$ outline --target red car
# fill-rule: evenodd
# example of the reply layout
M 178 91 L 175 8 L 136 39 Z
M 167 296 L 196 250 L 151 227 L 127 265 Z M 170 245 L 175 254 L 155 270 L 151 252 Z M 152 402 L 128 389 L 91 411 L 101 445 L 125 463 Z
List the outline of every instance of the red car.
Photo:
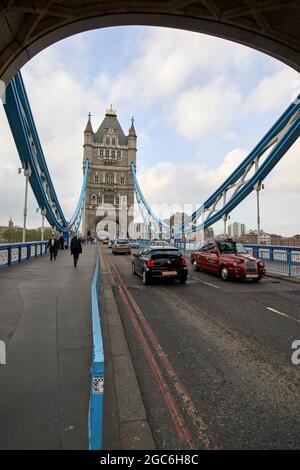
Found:
M 211 240 L 199 250 L 196 250 L 191 253 L 191 263 L 194 270 L 197 271 L 204 270 L 218 274 L 223 280 L 236 279 L 253 279 L 253 281 L 260 281 L 265 274 L 265 263 L 251 256 L 243 245 L 242 243 L 230 240 Z

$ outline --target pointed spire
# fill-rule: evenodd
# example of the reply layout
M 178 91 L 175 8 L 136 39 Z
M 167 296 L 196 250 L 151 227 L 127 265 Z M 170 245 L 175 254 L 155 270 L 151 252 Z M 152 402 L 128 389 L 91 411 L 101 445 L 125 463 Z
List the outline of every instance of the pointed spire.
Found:
M 88 117 L 88 121 L 84 132 L 88 132 L 93 133 L 93 131 L 91 123 L 91 114 L 89 111 Z
M 136 137 L 136 133 L 134 125 L 134 118 L 132 115 L 131 122 L 131 126 L 129 130 L 129 135 L 132 135 Z

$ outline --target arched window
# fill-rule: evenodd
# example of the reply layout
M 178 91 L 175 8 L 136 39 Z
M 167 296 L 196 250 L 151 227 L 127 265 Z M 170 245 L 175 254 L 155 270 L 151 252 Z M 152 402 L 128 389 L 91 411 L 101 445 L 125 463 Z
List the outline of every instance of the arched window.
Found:
M 110 138 L 108 137 L 106 137 L 106 145 L 110 145 Z
M 115 146 L 116 144 L 116 140 L 114 136 L 112 139 L 112 145 Z
M 113 184 L 114 182 L 114 174 L 112 173 L 107 173 L 105 176 L 105 182 L 109 184 Z
M 121 184 L 125 184 L 125 177 L 123 176 L 121 176 L 120 181 Z

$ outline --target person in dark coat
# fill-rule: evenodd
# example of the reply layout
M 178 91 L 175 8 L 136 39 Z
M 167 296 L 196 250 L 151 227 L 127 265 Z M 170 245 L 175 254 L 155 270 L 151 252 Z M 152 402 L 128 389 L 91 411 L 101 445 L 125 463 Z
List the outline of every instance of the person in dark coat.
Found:
M 52 233 L 52 235 L 48 242 L 47 247 L 49 251 L 50 255 L 50 257 L 49 261 L 56 260 L 57 253 L 58 249 L 58 245 L 57 240 L 55 236 L 55 233 Z
M 60 248 L 62 251 L 64 248 L 64 238 L 62 234 L 59 238 Z
M 71 245 L 71 255 L 73 255 L 74 265 L 74 267 L 77 267 L 77 263 L 79 258 L 79 256 L 82 252 L 82 247 L 80 239 L 78 239 L 76 235 L 72 238 Z

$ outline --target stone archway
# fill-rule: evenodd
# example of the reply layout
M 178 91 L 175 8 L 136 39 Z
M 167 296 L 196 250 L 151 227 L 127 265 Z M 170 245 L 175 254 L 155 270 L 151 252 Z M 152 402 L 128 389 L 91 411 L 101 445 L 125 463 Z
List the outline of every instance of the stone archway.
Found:
M 144 25 L 168 27 L 209 34 L 240 43 L 266 53 L 282 61 L 300 72 L 300 38 L 299 34 L 300 6 L 299 2 L 293 1 L 269 0 L 113 0 L 102 0 L 74 0 L 71 7 L 69 0 L 40 0 L 39 2 L 19 0 L 7 0 L 0 5 L 0 78 L 8 82 L 17 71 L 34 56 L 47 47 L 62 39 L 80 32 L 98 28 L 125 25 Z

